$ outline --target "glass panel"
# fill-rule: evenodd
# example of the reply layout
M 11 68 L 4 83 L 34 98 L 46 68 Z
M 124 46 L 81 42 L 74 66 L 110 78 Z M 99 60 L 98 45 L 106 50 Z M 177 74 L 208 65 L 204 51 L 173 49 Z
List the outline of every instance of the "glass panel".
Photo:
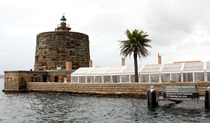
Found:
M 164 67 L 163 67 L 161 72 L 166 72 L 164 73 L 168 72 L 166 73 L 173 72 L 179 72 L 181 70 L 182 64 L 183 63 L 171 63 L 167 64 L 164 64 Z
M 78 81 L 78 77 L 76 76 L 77 77 L 72 77 L 71 82 L 72 82 L 75 83 L 73 82 L 77 83 Z
M 128 66 L 122 71 L 122 75 L 134 75 L 135 74 L 134 71 L 135 73 L 134 67 L 135 66 Z M 138 65 L 138 69 L 139 73 L 142 67 L 142 65 Z
M 104 83 L 111 83 L 111 76 L 104 76 Z
M 161 81 L 164 82 L 170 82 L 170 74 L 161 74 Z
M 95 82 L 98 83 L 102 83 L 102 76 L 95 76 Z
M 139 76 L 141 76 L 140 79 L 141 77 L 141 82 L 149 82 L 149 74 L 143 74 Z
M 183 81 L 186 82 L 193 82 L 193 74 L 191 73 L 183 73 Z
M 76 71 L 71 74 L 75 76 L 78 75 L 85 75 L 94 68 L 88 68 L 90 67 L 86 68 L 87 67 L 83 68 L 80 68 L 76 70 Z
M 142 71 L 140 71 L 138 72 L 145 73 L 153 73 L 151 72 L 156 73 L 154 72 L 158 73 L 161 66 L 161 64 L 149 64 L 145 65 L 145 66 Z
M 105 71 L 109 69 L 109 67 L 95 67 L 88 73 L 86 74 L 89 76 L 102 76 L 102 75 Z
M 105 74 L 108 75 L 119 75 L 119 73 L 123 70 L 125 66 L 124 67 L 120 66 L 121 67 L 111 67 L 105 71 Z
M 80 76 L 79 79 L 79 83 L 85 83 L 85 77 L 84 76 Z
M 120 81 L 120 77 L 116 75 L 111 77 L 113 78 L 112 79 L 113 83 L 119 83 Z
M 208 70 L 209 72 L 210 68 L 210 61 L 207 61 L 206 64 L 206 70 Z
M 121 77 L 121 81 L 124 82 L 129 82 L 129 75 L 122 75 Z
M 207 81 L 210 81 L 210 72 L 208 72 L 207 75 Z
M 151 82 L 159 82 L 159 75 L 157 74 L 151 74 L 150 77 Z
M 193 62 L 189 63 L 185 63 L 184 70 L 185 71 L 203 71 L 204 69 L 204 63 L 202 62 Z
M 200 73 L 202 72 L 198 73 L 194 73 L 195 77 L 195 81 L 197 82 L 198 81 L 204 81 L 204 73 Z
M 135 82 L 135 75 L 130 75 L 131 77 L 131 82 Z
M 94 83 L 94 76 L 87 76 L 87 83 Z
M 181 82 L 181 73 L 172 73 L 171 76 L 172 76 L 170 81 L 179 82 Z

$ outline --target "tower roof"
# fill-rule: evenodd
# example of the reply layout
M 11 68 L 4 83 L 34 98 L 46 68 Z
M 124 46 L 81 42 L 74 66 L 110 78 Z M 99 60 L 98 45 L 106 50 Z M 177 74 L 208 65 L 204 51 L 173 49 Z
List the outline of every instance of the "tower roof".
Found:
M 61 22 L 61 23 L 57 25 L 56 31 L 70 31 L 71 29 L 69 25 L 67 23 L 66 25 L 66 20 L 67 20 L 64 15 L 63 15 L 61 19 L 60 18 Z
M 63 15 L 61 19 L 59 20 L 63 21 L 66 21 L 67 20 L 64 15 Z

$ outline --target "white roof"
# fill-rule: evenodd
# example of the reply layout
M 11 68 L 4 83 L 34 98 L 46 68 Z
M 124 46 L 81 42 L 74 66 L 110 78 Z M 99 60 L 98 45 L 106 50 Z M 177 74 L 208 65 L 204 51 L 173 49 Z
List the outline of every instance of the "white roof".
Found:
M 173 72 L 180 72 L 182 67 L 182 63 L 174 63 L 176 64 L 171 63 L 169 64 L 164 64 L 164 66 L 161 71 L 162 72 L 168 73 Z
M 161 69 L 162 64 L 148 64 L 146 65 L 145 65 L 143 69 L 141 69 L 143 70 L 139 72 L 143 73 L 159 73 L 160 67 Z
M 130 74 L 134 74 L 134 66 L 129 66 L 125 67 L 124 72 L 123 70 L 121 74 L 124 75 Z
M 76 70 L 76 71 L 72 73 L 72 75 L 77 76 L 83 76 L 90 72 L 92 68 L 84 67 L 82 67 Z
M 185 63 L 183 71 L 185 72 L 186 71 L 204 71 L 204 62 L 192 62 L 190 63 Z
M 94 69 L 93 67 L 89 73 L 86 73 L 90 76 L 100 76 L 104 74 L 110 67 L 94 67 Z
M 158 64 L 153 64 L 139 65 L 138 68 L 138 72 L 141 74 L 150 74 L 165 73 L 169 73 L 192 72 L 203 72 L 205 71 L 210 72 L 210 61 L 206 61 L 208 62 L 198 62 L 180 63 L 176 63 Z M 112 75 L 134 75 L 134 66 L 120 66 L 116 67 L 82 67 L 73 72 L 71 76 L 93 76 Z

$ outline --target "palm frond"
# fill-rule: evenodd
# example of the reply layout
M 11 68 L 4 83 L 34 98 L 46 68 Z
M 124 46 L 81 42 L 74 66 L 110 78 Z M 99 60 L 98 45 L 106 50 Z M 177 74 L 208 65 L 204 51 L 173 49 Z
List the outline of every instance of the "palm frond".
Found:
M 149 43 L 152 41 L 146 37 L 150 36 L 145 32 L 142 30 L 138 31 L 140 30 L 135 29 L 131 32 L 130 30 L 126 30 L 125 35 L 127 36 L 127 40 L 120 41 L 120 47 L 121 51 L 120 54 L 125 57 L 129 56 L 129 57 L 134 53 L 135 53 L 139 56 L 137 57 L 143 58 L 141 57 L 146 57 L 151 54 L 150 53 L 148 49 L 146 48 L 151 48 L 151 45 Z

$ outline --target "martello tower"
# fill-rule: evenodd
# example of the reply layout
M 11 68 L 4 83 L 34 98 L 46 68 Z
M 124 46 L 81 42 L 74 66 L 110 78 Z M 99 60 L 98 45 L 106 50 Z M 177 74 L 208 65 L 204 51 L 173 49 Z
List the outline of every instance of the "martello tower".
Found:
M 48 32 L 44 32 L 37 35 L 36 40 L 36 44 L 35 61 L 34 70 L 54 70 L 58 68 L 64 69 L 65 68 L 65 64 L 68 60 L 72 62 L 72 69 L 76 69 L 80 67 L 88 67 L 89 65 L 90 56 L 89 49 L 89 39 L 88 35 L 81 33 L 69 31 L 71 30 L 70 26 L 66 23 L 66 19 L 64 15 L 61 19 L 61 23 L 57 25 L 57 27 L 54 31 Z

